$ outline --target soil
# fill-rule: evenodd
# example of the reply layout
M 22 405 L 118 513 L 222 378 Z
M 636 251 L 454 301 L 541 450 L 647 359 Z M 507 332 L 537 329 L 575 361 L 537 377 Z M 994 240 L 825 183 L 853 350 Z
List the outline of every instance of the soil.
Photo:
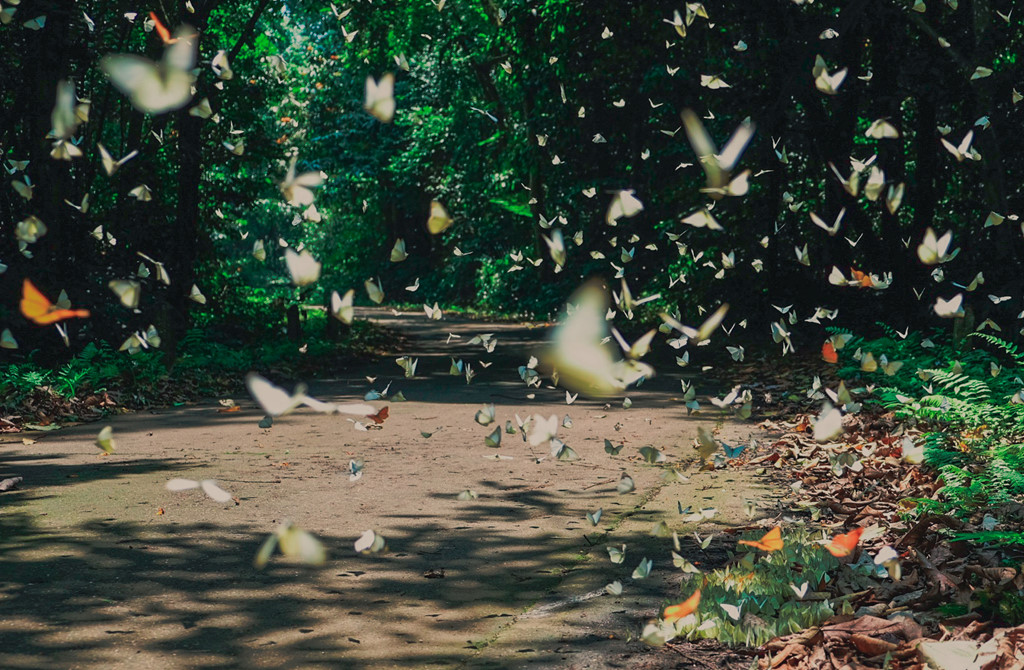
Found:
M 223 413 L 217 399 L 111 418 L 118 450 L 102 457 L 93 442 L 100 425 L 82 425 L 54 432 L 8 436 L 0 448 L 0 478 L 24 477 L 18 488 L 0 494 L 0 668 L 720 668 L 750 668 L 751 657 L 706 643 L 653 650 L 636 639 L 641 628 L 668 600 L 680 600 L 679 573 L 668 558 L 673 539 L 649 534 L 662 519 L 683 538 L 683 553 L 707 566 L 725 560 L 725 539 L 700 552 L 689 533 L 751 524 L 743 508 L 748 499 L 769 510 L 777 494 L 741 467 L 700 473 L 692 444 L 700 425 L 729 441 L 746 439 L 756 428 L 709 412 L 688 417 L 670 369 L 628 394 L 634 404 L 581 398 L 567 406 L 564 389 L 527 389 L 516 371 L 542 344 L 547 331 L 541 324 L 480 322 L 452 317 L 437 321 L 377 309 L 358 313 L 407 335 L 404 350 L 311 385 L 310 394 L 324 400 L 359 401 L 369 389 L 402 391 L 408 402 L 376 401 L 391 410 L 380 430 L 358 431 L 347 418 L 302 409 L 261 430 L 262 413 L 250 397 L 234 397 L 242 411 Z M 497 450 L 483 443 L 493 428 L 474 423 L 474 414 L 487 402 L 497 405 L 497 426 L 534 413 L 569 415 L 573 424 L 558 433 L 582 458 L 562 462 L 508 433 Z M 264 538 L 286 519 L 315 534 L 328 549 L 327 563 L 310 567 L 276 555 L 262 572 L 252 560 Z M 198 490 L 171 493 L 164 485 L 171 478 L 216 479 L 238 502 L 218 504 Z M 665 452 L 690 481 L 665 481 L 665 468 L 644 463 L 636 450 L 649 444 Z M 352 544 L 368 528 L 387 538 L 385 553 L 360 555 Z M 683 522 L 678 509 L 716 506 L 719 514 L 700 528 Z M 465 359 L 478 374 L 472 383 L 448 374 L 452 357 Z M 494 333 L 499 343 L 491 355 L 467 341 L 478 333 Z M 419 357 L 417 378 L 405 380 L 394 356 Z M 633 581 L 630 574 L 644 556 L 655 560 L 651 577 Z M 613 565 L 605 546 L 627 544 L 626 561 Z M 636 490 L 621 496 L 615 486 L 624 471 L 635 479 Z M 350 481 L 349 459 L 365 462 L 362 478 Z M 617 457 L 605 453 L 604 438 L 626 446 Z M 603 587 L 616 579 L 623 583 L 622 596 L 607 595 Z M 594 528 L 584 515 L 601 507 L 604 516 Z M 478 497 L 460 502 L 455 496 L 470 488 Z M 285 387 L 300 380 L 272 379 Z

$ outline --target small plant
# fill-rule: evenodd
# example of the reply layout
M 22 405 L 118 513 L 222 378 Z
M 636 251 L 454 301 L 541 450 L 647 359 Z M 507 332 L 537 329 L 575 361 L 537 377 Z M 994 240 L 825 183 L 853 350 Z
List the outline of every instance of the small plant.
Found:
M 1024 503 L 1024 367 L 1024 357 L 1017 345 L 986 333 L 970 333 L 957 349 L 941 334 L 926 338 L 914 332 L 901 338 L 891 328 L 882 327 L 890 336 L 870 341 L 855 338 L 844 349 L 839 376 L 877 382 L 876 396 L 880 405 L 908 425 L 922 431 L 919 439 L 924 442 L 924 462 L 940 472 L 943 485 L 936 499 L 916 500 L 920 510 L 966 517 L 990 512 L 995 520 L 1012 505 Z M 1024 533 L 1000 531 L 954 535 L 956 539 L 995 544 L 1024 544 Z M 856 352 L 903 363 L 896 371 L 865 372 L 855 359 Z M 962 345 L 972 342 L 985 345 L 987 349 L 965 350 Z
M 676 557 L 676 563 L 689 577 L 681 586 L 684 597 L 697 589 L 701 591 L 699 608 L 693 613 L 675 621 L 660 620 L 649 624 L 642 635 L 648 642 L 659 644 L 681 636 L 687 639 L 713 639 L 729 645 L 758 646 L 775 637 L 797 632 L 825 621 L 847 606 L 841 591 L 853 592 L 870 584 L 880 573 L 869 557 L 852 564 L 842 564 L 816 541 L 808 531 L 799 528 L 787 532 L 783 548 L 765 553 L 744 553 L 727 566 L 707 573 L 701 573 L 683 559 Z

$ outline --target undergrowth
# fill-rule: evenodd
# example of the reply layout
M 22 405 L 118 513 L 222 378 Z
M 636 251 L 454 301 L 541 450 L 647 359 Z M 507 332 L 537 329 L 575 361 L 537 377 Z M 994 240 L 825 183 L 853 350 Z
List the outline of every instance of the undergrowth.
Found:
M 658 645 L 680 636 L 688 640 L 714 639 L 728 645 L 760 646 L 772 638 L 798 632 L 821 623 L 838 613 L 849 613 L 848 599 L 835 593 L 860 591 L 885 576 L 884 568 L 874 565 L 866 553 L 858 563 L 843 564 L 825 550 L 809 531 L 798 529 L 786 534 L 784 547 L 769 553 L 745 553 L 728 566 L 703 574 L 683 562 L 676 561 L 689 578 L 682 583 L 682 598 L 699 588 L 701 592 L 700 606 L 695 613 L 676 621 L 659 621 L 648 625 L 642 634 L 645 640 Z
M 939 470 L 943 486 L 934 499 L 915 500 L 921 511 L 948 514 L 963 518 L 983 513 L 995 520 L 991 530 L 953 536 L 957 539 L 981 543 L 1024 545 L 1024 533 L 996 529 L 1001 520 L 1024 509 L 1024 365 L 1024 351 L 1014 343 L 987 333 L 973 332 L 958 343 L 941 334 L 901 333 L 883 325 L 886 337 L 869 341 L 853 336 L 839 352 L 839 377 L 875 384 L 876 400 L 906 425 L 921 431 L 925 463 Z M 880 365 L 876 371 L 864 371 L 864 357 L 869 353 L 889 365 Z
M 70 402 L 105 393 L 115 406 L 137 408 L 157 404 L 166 404 L 238 390 L 245 373 L 251 370 L 308 378 L 336 370 L 352 358 L 370 355 L 382 348 L 387 338 L 383 330 L 369 323 L 356 321 L 339 341 L 334 342 L 318 337 L 307 338 L 300 346 L 284 337 L 267 337 L 252 341 L 229 338 L 210 328 L 193 328 L 180 341 L 173 362 L 161 349 L 151 348 L 129 354 L 103 342 L 91 342 L 60 367 L 47 367 L 36 362 L 34 351 L 27 354 L 23 360 L 0 366 L 0 412 L 7 416 L 18 415 L 28 406 L 48 405 L 57 413 Z M 41 403 L 40 397 L 48 397 L 55 402 Z

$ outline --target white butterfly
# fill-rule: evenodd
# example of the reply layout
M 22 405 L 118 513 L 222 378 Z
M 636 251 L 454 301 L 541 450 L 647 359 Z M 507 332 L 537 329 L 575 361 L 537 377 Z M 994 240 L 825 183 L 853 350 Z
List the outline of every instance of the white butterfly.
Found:
M 285 249 L 285 259 L 287 267 L 293 283 L 297 286 L 305 286 L 316 282 L 319 278 L 321 270 L 321 263 L 314 258 L 307 250 L 303 249 L 300 254 L 289 248 Z
M 840 86 L 843 82 L 848 72 L 848 68 L 843 68 L 830 75 L 822 57 L 818 55 L 811 73 L 815 78 L 815 85 L 818 90 L 828 95 L 836 95 Z
M 166 488 L 171 491 L 179 491 L 188 490 L 201 487 L 206 494 L 216 502 L 224 503 L 232 501 L 232 495 L 217 485 L 216 481 L 212 479 L 207 479 L 199 481 L 181 478 L 175 478 L 167 481 Z
M 944 138 L 940 138 L 942 145 L 960 162 L 968 158 L 975 160 L 981 159 L 979 154 L 970 147 L 974 136 L 974 130 L 968 131 L 959 145 L 955 146 Z
M 391 73 L 387 73 L 378 81 L 374 81 L 373 76 L 368 76 L 366 82 L 366 91 L 364 107 L 368 113 L 383 123 L 390 123 L 393 119 L 395 110 L 394 89 L 394 77 Z
M 630 218 L 637 215 L 644 207 L 642 203 L 634 195 L 634 191 L 630 189 L 617 191 L 606 213 L 606 223 L 613 226 L 617 224 L 618 219 L 623 218 Z
M 144 57 L 132 54 L 107 55 L 100 60 L 100 68 L 117 88 L 127 95 L 136 108 L 144 113 L 160 114 L 181 108 L 193 98 L 192 84 L 196 81 L 192 70 L 195 66 L 198 42 L 198 33 L 188 25 L 181 25 L 165 49 L 162 60 L 156 63 Z
M 117 295 L 123 305 L 130 309 L 134 309 L 138 307 L 141 291 L 141 284 L 133 280 L 113 280 L 108 283 L 108 287 Z
M 296 176 L 297 155 L 293 155 L 290 160 L 288 170 L 284 180 L 280 185 L 280 189 L 289 204 L 296 206 L 307 206 L 313 203 L 314 195 L 311 189 L 321 186 L 326 178 L 326 174 L 321 171 L 317 172 L 307 172 Z
M 341 413 L 364 416 L 374 414 L 376 410 L 370 405 L 354 403 L 340 405 L 335 403 L 326 403 L 306 395 L 306 387 L 302 383 L 297 386 L 294 393 L 290 394 L 270 382 L 255 372 L 250 372 L 246 377 L 246 385 L 250 393 L 267 415 L 274 417 L 285 415 L 302 405 L 308 406 L 316 411 L 326 413 Z
M 609 334 L 605 315 L 609 302 L 606 290 L 594 281 L 586 284 L 577 291 L 569 301 L 575 307 L 557 328 L 548 355 L 552 366 L 560 376 L 560 383 L 570 390 L 596 396 L 609 396 L 617 394 L 642 377 L 651 377 L 655 372 L 649 365 L 633 360 L 615 360 L 611 349 L 603 344 L 602 340 Z
M 963 308 L 963 294 L 961 293 L 948 300 L 937 298 L 934 308 L 935 313 L 942 318 L 956 318 L 964 316 L 965 312 Z
M 948 262 L 957 256 L 960 251 L 959 247 L 951 253 L 948 251 L 952 241 L 952 231 L 947 231 L 941 238 L 936 236 L 935 232 L 931 227 L 927 227 L 923 242 L 917 247 L 917 253 L 920 260 L 926 265 L 934 265 Z
M 813 432 L 814 440 L 818 442 L 826 442 L 834 438 L 842 432 L 842 416 L 840 410 L 826 403 L 818 417 L 814 423 Z
M 728 304 L 723 304 L 698 328 L 694 328 L 685 325 L 667 313 L 662 313 L 661 317 L 667 325 L 678 330 L 696 344 L 699 344 L 709 339 L 711 335 L 720 325 L 729 308 Z
M 707 190 L 716 200 L 726 194 L 725 189 L 727 185 L 731 187 L 730 181 L 731 173 L 754 133 L 754 126 L 748 119 L 741 123 L 719 153 L 713 141 L 698 118 L 692 111 L 687 109 L 683 111 L 682 116 L 688 138 L 707 176 Z M 741 184 L 736 187 L 742 191 Z
M 824 230 L 831 236 L 835 236 L 837 233 L 842 220 L 846 212 L 846 207 L 842 208 L 831 226 L 827 224 L 814 212 L 810 212 L 810 218 L 815 225 Z

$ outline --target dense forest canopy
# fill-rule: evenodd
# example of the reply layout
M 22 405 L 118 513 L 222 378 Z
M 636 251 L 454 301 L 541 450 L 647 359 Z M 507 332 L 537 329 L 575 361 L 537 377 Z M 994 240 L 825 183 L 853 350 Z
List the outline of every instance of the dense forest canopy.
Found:
M 332 292 L 356 289 L 356 303 L 370 302 L 363 283 L 372 278 L 386 303 L 455 304 L 548 316 L 588 277 L 601 276 L 619 293 L 659 297 L 637 308 L 642 315 L 666 311 L 691 324 L 723 302 L 732 305 L 724 326 L 741 322 L 758 342 L 784 330 L 820 341 L 823 325 L 862 327 L 880 319 L 900 328 L 936 324 L 936 300 L 964 300 L 941 310 L 973 326 L 987 319 L 1013 335 L 1020 304 L 1022 134 L 1019 127 L 1021 20 L 1008 0 L 882 0 L 671 3 L 662 1 L 472 0 L 326 3 L 282 0 L 161 2 L 148 8 L 122 2 L 3 0 L 0 60 L 0 144 L 7 183 L 0 198 L 1 321 L 23 350 L 62 345 L 51 328 L 40 329 L 18 314 L 26 277 L 52 302 L 62 293 L 91 319 L 66 321 L 71 341 L 145 339 L 150 324 L 170 348 L 193 322 L 245 330 L 282 326 L 289 305 L 329 305 Z M 322 265 L 318 280 L 296 287 L 285 265 L 285 249 L 305 250 Z M 436 235 L 426 226 L 434 206 L 442 224 Z

